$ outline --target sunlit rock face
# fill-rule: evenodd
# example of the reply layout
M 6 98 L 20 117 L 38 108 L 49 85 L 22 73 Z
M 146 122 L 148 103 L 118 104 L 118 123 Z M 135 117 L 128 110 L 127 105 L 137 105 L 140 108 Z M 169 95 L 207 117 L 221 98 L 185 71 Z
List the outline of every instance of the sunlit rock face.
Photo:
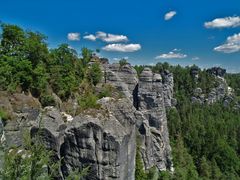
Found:
M 0 106 L 7 107 L 12 114 L 12 120 L 7 120 L 4 126 L 0 132 L 4 131 L 6 140 L 6 147 L 11 147 L 12 145 L 21 146 L 23 142 L 23 131 L 30 131 L 33 137 L 41 129 L 39 134 L 44 141 L 47 148 L 51 149 L 54 153 L 53 160 L 62 160 L 57 179 L 62 179 L 68 175 L 71 171 L 87 167 L 91 167 L 86 179 L 93 179 L 106 180 L 108 179 L 135 180 L 135 160 L 137 145 L 137 139 L 139 139 L 140 152 L 143 160 L 145 169 L 148 169 L 154 166 L 161 170 L 172 169 L 171 150 L 169 143 L 166 113 L 166 108 L 173 106 L 173 78 L 171 72 L 164 72 L 164 74 L 156 74 L 146 67 L 139 78 L 133 67 L 128 64 L 124 65 L 103 63 L 102 68 L 105 74 L 102 83 L 110 84 L 121 92 L 122 96 L 118 98 L 106 97 L 98 101 L 102 108 L 99 110 L 94 110 L 75 115 L 66 113 L 64 107 L 64 103 L 56 107 L 48 107 L 42 108 L 38 100 L 29 95 L 20 94 L 16 94 L 9 96 L 3 94 L 0 100 Z
M 111 84 L 115 84 L 115 79 L 119 79 L 119 82 L 122 82 L 124 88 L 122 88 L 124 93 L 128 94 L 129 99 L 133 104 L 136 110 L 135 114 L 136 118 L 136 125 L 138 129 L 138 134 L 141 140 L 141 153 L 146 170 L 154 166 L 158 167 L 159 170 L 171 169 L 172 165 L 171 156 L 171 150 L 169 142 L 166 113 L 166 108 L 170 108 L 173 104 L 177 104 L 176 103 L 173 98 L 173 76 L 170 72 L 166 71 L 162 75 L 151 72 L 153 71 L 149 68 L 145 68 L 138 79 L 135 70 L 129 65 L 124 66 L 123 69 L 117 68 L 116 69 L 117 65 L 110 65 L 106 68 L 109 74 L 111 74 L 107 79 Z M 113 79 L 112 74 L 114 74 L 114 78 Z M 119 85 L 117 82 L 117 86 Z
M 169 73 L 164 74 L 165 76 L 165 84 L 162 83 L 162 76 L 159 74 L 154 74 L 149 68 L 145 68 L 140 76 L 138 93 L 139 91 L 139 115 L 141 117 L 137 120 L 142 122 L 139 128 L 142 139 L 141 150 L 144 161 L 145 166 L 147 169 L 151 167 L 156 166 L 159 170 L 163 170 L 170 169 L 172 165 L 170 152 L 171 150 L 169 142 L 166 113 L 166 103 L 170 108 L 171 104 L 173 79 Z

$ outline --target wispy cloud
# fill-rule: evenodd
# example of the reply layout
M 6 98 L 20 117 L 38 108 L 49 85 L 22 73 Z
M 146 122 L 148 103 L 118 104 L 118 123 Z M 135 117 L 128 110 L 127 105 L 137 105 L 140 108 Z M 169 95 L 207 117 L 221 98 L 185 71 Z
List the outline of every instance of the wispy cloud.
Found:
M 224 44 L 223 44 L 219 46 L 214 48 L 215 51 L 226 53 L 232 53 L 240 51 L 240 33 L 236 34 L 232 35 L 234 36 L 229 36 Z
M 85 37 L 83 38 L 89 40 L 94 41 L 96 41 L 94 40 L 99 39 L 105 42 L 110 43 L 122 42 L 126 42 L 128 41 L 128 37 L 124 35 L 120 35 L 107 33 L 101 31 L 97 31 L 95 35 L 91 34 L 83 36 Z
M 96 40 L 96 36 L 92 34 L 88 34 L 90 35 L 86 35 L 82 38 L 92 41 L 95 41 Z
M 187 57 L 187 55 L 185 54 L 179 53 L 175 51 L 176 52 L 172 51 L 168 52 L 170 53 L 162 54 L 160 55 L 155 57 L 155 59 L 182 59 Z
M 225 28 L 236 27 L 240 26 L 240 17 L 238 16 L 233 16 L 233 17 L 217 18 L 209 22 L 205 22 L 204 25 L 207 28 Z
M 176 49 L 171 50 L 175 52 L 180 52 L 182 50 L 180 49 L 174 48 Z
M 80 33 L 74 32 L 76 33 L 71 32 L 73 33 L 68 33 L 67 38 L 69 39 L 67 40 L 74 41 L 79 41 L 80 39 Z
M 127 56 L 120 58 L 117 57 L 112 59 L 115 61 L 120 61 L 122 59 L 128 60 L 130 58 Z
M 200 58 L 196 56 L 191 59 L 193 60 L 199 60 Z
M 139 44 L 109 44 L 102 48 L 103 50 L 108 51 L 123 52 L 133 52 L 137 51 L 141 49 L 141 45 Z
M 176 11 L 171 11 L 167 13 L 166 13 L 164 17 L 165 20 L 169 20 L 173 18 L 177 13 Z

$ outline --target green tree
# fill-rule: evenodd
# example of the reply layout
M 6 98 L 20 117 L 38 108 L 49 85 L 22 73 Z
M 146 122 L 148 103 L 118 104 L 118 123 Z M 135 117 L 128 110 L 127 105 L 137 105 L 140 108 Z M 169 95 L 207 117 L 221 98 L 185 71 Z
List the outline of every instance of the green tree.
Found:
M 82 63 L 83 67 L 86 67 L 89 62 L 90 62 L 92 55 L 93 52 L 87 48 L 82 48 Z
M 3 24 L 1 26 L 2 30 L 2 34 L 1 45 L 2 46 L 1 50 L 4 55 L 17 56 L 23 56 L 24 54 L 24 50 L 23 52 L 25 42 L 26 40 L 25 36 L 25 32 L 19 27 L 15 25 Z
M 87 78 L 89 82 L 95 86 L 101 81 L 103 74 L 99 63 L 92 63 L 94 64 L 90 65 L 87 71 Z
M 48 60 L 49 53 L 48 50 L 47 45 L 45 41 L 47 37 L 42 34 L 29 31 L 29 32 L 26 33 L 26 41 L 25 46 L 26 58 L 32 63 L 33 67 L 36 67 L 38 63 L 46 63 Z
M 138 180 L 147 180 L 147 175 L 144 169 L 144 164 L 143 166 L 142 158 L 140 153 L 140 149 L 138 145 L 136 153 L 136 158 L 135 162 L 136 160 L 135 173 L 135 179 Z

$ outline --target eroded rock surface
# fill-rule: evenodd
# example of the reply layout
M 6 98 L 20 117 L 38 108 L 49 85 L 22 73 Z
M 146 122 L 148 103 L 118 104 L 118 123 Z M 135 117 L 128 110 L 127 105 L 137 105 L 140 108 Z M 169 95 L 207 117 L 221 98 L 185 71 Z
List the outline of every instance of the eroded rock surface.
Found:
M 172 165 L 171 156 L 171 150 L 169 142 L 167 124 L 166 109 L 176 104 L 173 98 L 173 78 L 171 73 L 166 71 L 163 75 L 152 73 L 151 69 L 145 69 L 138 79 L 135 69 L 128 64 L 121 67 L 119 64 L 112 64 L 104 63 L 102 68 L 105 74 L 103 82 L 111 85 L 120 91 L 124 95 L 120 98 L 105 97 L 97 102 L 101 104 L 101 109 L 81 113 L 75 115 L 75 111 L 70 115 L 65 112 L 64 103 L 60 102 L 56 107 L 48 107 L 42 108 L 38 100 L 29 95 L 22 94 L 6 95 L 1 91 L 0 107 L 6 107 L 13 117 L 5 122 L 4 130 L 7 144 L 6 147 L 17 146 L 21 146 L 23 142 L 22 137 L 25 131 L 30 131 L 32 135 L 36 134 L 41 128 L 41 135 L 47 147 L 54 152 L 53 159 L 58 160 L 63 159 L 59 173 L 58 179 L 63 179 L 73 170 L 85 167 L 90 166 L 90 171 L 85 179 L 107 180 L 110 179 L 133 180 L 135 176 L 135 158 L 137 146 L 136 139 L 140 139 L 140 148 L 145 170 L 155 166 L 160 170 L 171 169 Z M 74 99 L 68 104 L 75 104 Z M 75 109 L 73 106 L 69 109 Z

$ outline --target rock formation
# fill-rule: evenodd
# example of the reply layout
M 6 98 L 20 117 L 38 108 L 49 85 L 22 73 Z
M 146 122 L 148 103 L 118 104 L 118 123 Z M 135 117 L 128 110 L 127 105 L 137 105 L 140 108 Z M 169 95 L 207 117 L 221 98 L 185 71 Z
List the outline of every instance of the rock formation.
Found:
M 224 77 L 226 70 L 219 67 L 214 67 L 212 68 L 207 70 L 207 72 L 212 75 L 213 75 L 216 86 L 210 90 L 210 92 L 206 94 L 205 95 L 200 87 L 197 87 L 193 92 L 193 96 L 191 97 L 192 103 L 205 104 L 203 103 L 212 104 L 222 100 L 224 105 L 224 106 L 228 106 L 234 99 L 234 92 L 232 88 L 228 86 L 228 85 Z M 194 69 L 192 74 L 194 74 L 194 76 L 198 76 L 197 71 Z
M 30 95 L 20 94 L 9 95 L 2 92 L 0 100 L 0 107 L 4 107 L 11 115 L 11 120 L 7 120 L 2 131 L 0 126 L 0 133 L 4 135 L 7 143 L 4 147 L 21 146 L 23 131 L 30 130 L 32 136 L 41 129 L 41 136 L 49 149 L 53 150 L 55 159 L 63 159 L 58 179 L 62 179 L 68 175 L 70 171 L 89 166 L 91 167 L 86 179 L 97 179 L 105 180 L 110 179 L 133 180 L 135 175 L 135 159 L 137 143 L 137 139 L 139 139 L 140 151 L 144 164 L 145 170 L 154 166 L 161 170 L 171 170 L 172 166 L 171 155 L 171 150 L 169 142 L 166 113 L 166 109 L 176 104 L 173 98 L 173 77 L 171 73 L 167 71 L 162 75 L 152 73 L 151 69 L 146 67 L 138 79 L 135 69 L 128 64 L 121 67 L 119 64 L 113 64 L 103 63 L 103 69 L 105 76 L 102 83 L 110 84 L 123 94 L 123 97 L 119 99 L 108 97 L 99 100 L 102 109 L 84 112 L 73 117 L 61 111 L 65 108 L 58 108 L 65 105 L 62 104 L 57 107 L 45 107 L 43 110 L 40 103 Z

